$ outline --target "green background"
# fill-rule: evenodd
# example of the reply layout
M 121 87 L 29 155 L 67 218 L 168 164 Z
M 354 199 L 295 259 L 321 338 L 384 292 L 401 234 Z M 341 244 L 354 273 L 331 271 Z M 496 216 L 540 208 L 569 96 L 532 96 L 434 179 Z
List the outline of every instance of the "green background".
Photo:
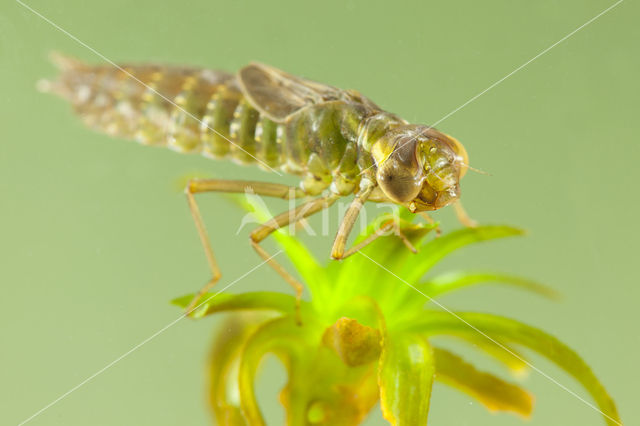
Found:
M 190 174 L 296 183 L 292 177 L 282 178 L 259 170 L 117 140 L 87 130 L 62 101 L 34 90 L 37 79 L 55 74 L 45 55 L 55 49 L 88 61 L 101 62 L 97 56 L 17 3 L 5 0 L 0 7 L 0 367 L 0 424 L 19 423 L 176 319 L 181 313 L 167 301 L 198 288 L 208 279 L 207 266 L 178 183 Z M 512 316 L 554 333 L 583 355 L 615 397 L 624 420 L 631 425 L 640 418 L 637 396 L 638 310 L 638 153 L 640 76 L 638 5 L 626 1 L 438 125 L 464 142 L 473 165 L 493 175 L 470 174 L 463 181 L 463 200 L 471 215 L 483 223 L 508 223 L 529 229 L 528 237 L 486 244 L 457 253 L 440 268 L 488 268 L 518 273 L 550 284 L 566 296 L 557 304 L 503 288 L 483 287 L 443 299 L 448 308 L 490 311 Z M 433 123 L 614 3 L 609 1 L 542 1 L 342 2 L 154 1 L 50 2 L 31 0 L 29 5 L 113 61 L 187 64 L 234 70 L 254 59 L 339 87 L 358 89 L 381 105 L 413 122 Z M 178 322 L 34 419 L 32 425 L 203 425 L 211 422 L 206 409 L 204 367 L 217 319 Z M 202 207 L 223 271 L 224 286 L 260 262 L 246 240 L 247 230 L 235 235 L 242 214 L 219 196 L 202 196 Z M 525 383 L 538 395 L 532 425 L 603 425 L 596 412 L 534 371 Z M 434 392 L 430 425 L 517 425 L 522 421 L 510 415 L 492 415 L 465 397 L 439 384 Z M 272 359 L 265 364 L 261 398 L 274 425 L 282 422 L 274 392 L 285 383 L 281 367 Z M 234 285 L 235 292 L 259 289 L 291 291 L 273 271 L 263 267 Z M 535 365 L 583 397 L 577 383 L 547 362 L 533 356 Z M 304 238 L 318 255 L 327 258 L 332 236 Z M 450 208 L 434 214 L 447 230 L 457 226 Z M 376 412 L 366 424 L 385 424 Z M 274 210 L 286 209 L 285 202 L 270 203 Z M 337 210 L 330 216 L 335 231 Z

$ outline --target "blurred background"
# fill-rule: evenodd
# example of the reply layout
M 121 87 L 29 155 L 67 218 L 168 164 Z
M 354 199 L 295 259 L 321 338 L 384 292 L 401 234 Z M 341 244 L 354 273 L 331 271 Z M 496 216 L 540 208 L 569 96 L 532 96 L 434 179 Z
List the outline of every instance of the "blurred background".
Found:
M 187 174 L 295 183 L 295 178 L 277 176 L 252 168 L 142 146 L 88 131 L 60 99 L 36 92 L 35 81 L 55 74 L 46 54 L 54 49 L 90 62 L 100 62 L 99 57 L 19 4 L 9 1 L 0 4 L 0 283 L 0 424 L 18 424 L 170 323 L 182 314 L 169 300 L 200 288 L 210 274 L 179 184 Z M 449 308 L 496 312 L 517 318 L 551 332 L 577 350 L 593 368 L 617 402 L 623 419 L 630 424 L 640 416 L 637 400 L 639 334 L 637 249 L 640 173 L 638 163 L 640 73 L 638 5 L 627 0 L 438 125 L 464 143 L 474 166 L 492 175 L 467 174 L 463 182 L 463 201 L 470 214 L 482 223 L 507 223 L 528 229 L 528 237 L 489 243 L 459 252 L 438 268 L 492 269 L 515 273 L 550 284 L 565 296 L 556 303 L 504 288 L 482 287 L 442 299 Z M 385 108 L 413 122 L 432 124 L 608 7 L 614 1 L 457 1 L 392 3 L 355 1 L 294 2 L 114 0 L 103 2 L 29 0 L 28 5 L 113 61 L 187 64 L 233 71 L 255 59 L 337 87 L 357 89 Z M 179 321 L 28 423 L 34 425 L 211 424 L 205 401 L 205 362 L 219 318 Z M 219 195 L 199 197 L 227 285 L 261 261 L 247 243 L 248 228 L 236 235 L 242 213 Z M 524 383 L 538 396 L 531 425 L 602 425 L 599 414 L 534 371 Z M 436 385 L 430 418 L 433 425 L 518 425 L 521 420 L 508 414 L 491 415 L 476 403 L 442 385 Z M 260 398 L 271 424 L 281 424 L 283 414 L 275 396 L 285 380 L 278 362 L 266 360 Z M 291 291 L 270 268 L 262 268 L 236 283 L 229 291 L 238 292 L 260 289 Z M 546 361 L 532 356 L 533 364 L 585 398 L 578 384 Z M 332 237 L 304 238 L 321 259 L 327 259 Z M 434 214 L 446 231 L 459 226 L 450 208 Z M 378 412 L 366 424 L 385 425 Z M 273 201 L 273 211 L 285 210 L 286 203 Z M 338 225 L 334 208 L 332 233 Z

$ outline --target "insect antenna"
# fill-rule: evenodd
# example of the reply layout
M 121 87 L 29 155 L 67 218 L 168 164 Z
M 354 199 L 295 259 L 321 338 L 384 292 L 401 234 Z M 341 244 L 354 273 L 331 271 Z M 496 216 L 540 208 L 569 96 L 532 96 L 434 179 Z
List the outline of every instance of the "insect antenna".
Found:
M 464 166 L 469 170 L 479 174 L 489 176 L 493 176 L 491 173 L 484 171 L 480 169 L 475 168 L 461 161 L 458 163 Z

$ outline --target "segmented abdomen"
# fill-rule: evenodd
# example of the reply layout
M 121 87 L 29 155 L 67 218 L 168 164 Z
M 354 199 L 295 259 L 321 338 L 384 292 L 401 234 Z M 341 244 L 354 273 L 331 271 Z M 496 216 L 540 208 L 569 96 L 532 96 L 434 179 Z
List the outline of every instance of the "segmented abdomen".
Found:
M 136 140 L 144 144 L 163 146 L 182 152 L 199 152 L 207 156 L 218 158 L 230 156 L 241 163 L 260 161 L 272 167 L 280 165 L 282 161 L 275 139 L 276 124 L 261 118 L 257 111 L 249 106 L 237 87 L 234 76 L 225 72 L 187 68 L 153 66 L 122 66 L 122 69 L 108 66 L 87 66 L 65 58 L 62 67 L 64 71 L 58 81 L 49 84 L 45 88 L 60 94 L 72 103 L 75 110 L 89 126 L 112 135 Z
M 67 58 L 58 58 L 57 62 L 63 72 L 58 80 L 44 87 L 61 95 L 72 103 L 76 111 L 89 126 L 112 135 L 136 140 L 144 144 L 165 146 L 180 152 L 198 153 L 215 158 L 229 157 L 240 163 L 255 163 L 263 168 L 279 168 L 287 172 L 303 176 L 302 187 L 310 194 L 319 192 L 334 182 L 337 193 L 349 193 L 358 182 L 358 159 L 362 156 L 357 143 L 357 129 L 364 113 L 357 107 L 349 108 L 341 104 L 313 107 L 284 123 L 276 123 L 262 115 L 249 104 L 238 87 L 235 76 L 226 72 L 188 68 L 149 65 L 113 67 L 109 66 L 89 66 Z

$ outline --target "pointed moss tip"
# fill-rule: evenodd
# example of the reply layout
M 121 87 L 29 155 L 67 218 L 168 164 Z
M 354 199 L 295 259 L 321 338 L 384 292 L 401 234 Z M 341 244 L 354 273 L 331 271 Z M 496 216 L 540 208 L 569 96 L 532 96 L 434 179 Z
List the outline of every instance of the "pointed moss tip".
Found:
M 172 305 L 177 306 L 182 308 L 186 308 L 191 300 L 192 300 L 194 296 L 193 294 L 191 294 L 187 295 L 181 296 L 171 300 L 169 303 Z

